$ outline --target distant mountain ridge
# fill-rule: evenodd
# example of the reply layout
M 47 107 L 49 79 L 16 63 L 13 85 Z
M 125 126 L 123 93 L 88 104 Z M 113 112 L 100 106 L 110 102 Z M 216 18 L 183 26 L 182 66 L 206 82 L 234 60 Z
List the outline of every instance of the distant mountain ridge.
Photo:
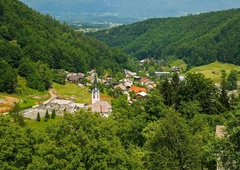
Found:
M 189 64 L 192 65 L 203 65 L 217 60 L 222 62 L 226 62 L 240 65 L 240 49 L 239 51 L 240 43 L 240 9 L 234 9 L 230 10 L 226 10 L 217 12 L 212 12 L 195 15 L 191 15 L 183 17 L 152 19 L 111 29 L 88 34 L 104 42 L 113 47 L 119 47 L 127 53 L 129 53 L 140 59 L 151 57 L 165 59 L 170 56 L 174 56 L 177 58 L 181 58 Z
M 215 11 L 225 9 L 235 8 L 240 7 L 240 1 L 234 0 L 210 0 L 212 1 L 206 0 L 197 1 L 185 0 L 170 0 L 153 0 L 149 1 L 141 0 L 121 0 L 123 1 L 115 0 L 60 0 L 62 1 L 54 0 L 40 0 L 20 0 L 25 3 L 34 9 L 42 13 L 48 13 L 58 19 L 63 20 L 75 19 L 87 21 L 90 17 L 85 20 L 84 15 L 92 16 L 90 15 L 98 15 L 100 19 L 102 15 L 109 15 L 114 16 L 120 18 L 129 18 L 129 17 L 142 20 L 147 18 L 151 18 L 155 17 L 157 18 L 179 16 L 190 14 L 200 13 L 210 11 Z

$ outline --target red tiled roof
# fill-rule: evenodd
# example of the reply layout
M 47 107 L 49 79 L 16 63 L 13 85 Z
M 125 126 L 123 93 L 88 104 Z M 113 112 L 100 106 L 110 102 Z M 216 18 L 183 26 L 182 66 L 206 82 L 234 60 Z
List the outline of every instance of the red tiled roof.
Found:
M 148 82 L 150 80 L 147 78 L 142 78 L 140 81 L 144 83 Z
M 142 92 L 146 92 L 148 91 L 144 88 L 142 88 L 137 86 L 133 86 L 128 90 L 132 91 L 131 90 L 135 92 L 136 93 Z
M 103 77 L 105 78 L 110 77 L 112 77 L 110 75 L 106 73 Z

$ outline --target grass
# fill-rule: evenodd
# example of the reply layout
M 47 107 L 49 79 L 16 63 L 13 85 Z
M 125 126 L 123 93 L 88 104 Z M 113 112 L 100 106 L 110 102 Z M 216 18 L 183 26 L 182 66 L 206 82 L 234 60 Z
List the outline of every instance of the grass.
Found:
M 11 105 L 15 102 L 18 102 L 20 106 L 20 108 L 24 109 L 29 108 L 35 105 L 39 102 L 47 100 L 49 97 L 50 99 L 50 93 L 49 95 L 48 91 L 40 92 L 36 90 L 29 88 L 26 85 L 26 79 L 22 77 L 19 76 L 18 79 L 18 86 L 16 90 L 16 93 L 14 94 L 0 93 L 0 101 L 3 100 L 7 105 Z M 1 105 L 0 107 L 0 113 L 1 111 Z
M 47 128 L 47 127 L 51 125 L 58 124 L 62 121 L 63 117 L 61 116 L 56 116 L 55 119 L 51 119 L 51 118 L 47 120 L 49 121 L 45 122 L 43 117 L 42 119 L 41 117 L 41 121 L 39 122 L 35 120 L 29 119 L 25 119 L 26 125 L 27 126 L 33 128 L 40 129 L 38 130 L 43 130 Z
M 53 83 L 53 87 L 60 96 L 65 99 L 75 99 L 75 102 L 80 103 L 91 103 L 91 94 L 88 87 L 84 87 L 80 88 L 78 85 L 71 83 L 67 83 L 66 85 L 56 84 L 58 83 Z
M 75 99 L 75 102 L 78 103 L 86 103 L 91 104 L 91 95 L 92 95 L 90 91 L 89 92 L 89 87 L 85 87 L 87 86 L 81 88 L 77 85 L 73 83 L 68 83 L 64 85 L 59 84 L 55 83 L 53 83 L 53 88 L 55 89 L 57 94 L 61 96 L 62 98 L 67 99 Z M 101 92 L 101 100 L 109 101 L 109 102 L 111 101 L 111 97 L 106 94 L 102 94 Z
M 187 67 L 187 64 L 181 59 L 177 59 L 179 60 L 175 60 L 171 65 L 171 67 L 175 66 L 179 67 L 181 71 L 185 71 Z
M 229 74 L 231 70 L 235 70 L 240 71 L 240 66 L 237 66 L 233 64 L 230 64 L 218 62 L 217 61 L 215 62 L 207 65 L 196 67 L 193 68 L 188 71 L 189 72 L 201 73 L 205 75 L 205 77 L 210 78 L 216 83 L 220 84 L 221 80 L 221 71 L 224 70 L 226 71 L 227 75 Z
M 18 86 L 17 91 L 18 95 L 17 95 L 21 102 L 20 103 L 20 107 L 23 108 L 28 108 L 32 106 L 37 104 L 39 102 L 44 101 L 50 98 L 50 93 L 49 95 L 48 91 L 40 92 L 34 89 L 28 88 L 26 85 L 26 79 L 22 77 L 18 77 L 18 81 L 19 87 Z

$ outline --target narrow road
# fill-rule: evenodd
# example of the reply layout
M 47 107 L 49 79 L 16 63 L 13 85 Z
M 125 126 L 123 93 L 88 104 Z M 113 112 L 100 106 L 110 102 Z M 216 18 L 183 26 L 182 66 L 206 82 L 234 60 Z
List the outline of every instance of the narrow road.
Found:
M 49 92 L 51 96 L 52 97 L 43 103 L 45 104 L 54 99 L 58 97 L 58 96 L 55 90 L 53 89 L 49 89 Z

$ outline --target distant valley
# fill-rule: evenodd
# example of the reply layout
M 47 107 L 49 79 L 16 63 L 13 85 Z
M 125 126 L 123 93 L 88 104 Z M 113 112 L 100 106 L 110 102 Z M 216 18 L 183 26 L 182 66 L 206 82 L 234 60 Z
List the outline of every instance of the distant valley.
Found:
M 167 0 L 151 0 L 151 3 L 143 0 L 131 0 L 133 1 L 124 0 L 120 1 L 116 0 L 61 0 L 63 1 L 54 0 L 48 1 L 50 0 L 20 0 L 25 3 L 30 7 L 44 14 L 49 14 L 53 16 L 57 19 L 61 21 L 74 21 L 89 22 L 87 23 L 102 21 L 106 22 L 121 23 L 125 24 L 128 23 L 132 23 L 140 20 L 144 20 L 148 18 L 161 18 L 183 16 L 190 14 L 197 14 L 206 12 L 211 11 L 215 11 L 240 7 L 240 2 L 235 0 L 231 0 L 227 1 L 223 0 L 204 0 L 200 1 L 180 0 L 182 1 L 174 0 L 171 1 Z

